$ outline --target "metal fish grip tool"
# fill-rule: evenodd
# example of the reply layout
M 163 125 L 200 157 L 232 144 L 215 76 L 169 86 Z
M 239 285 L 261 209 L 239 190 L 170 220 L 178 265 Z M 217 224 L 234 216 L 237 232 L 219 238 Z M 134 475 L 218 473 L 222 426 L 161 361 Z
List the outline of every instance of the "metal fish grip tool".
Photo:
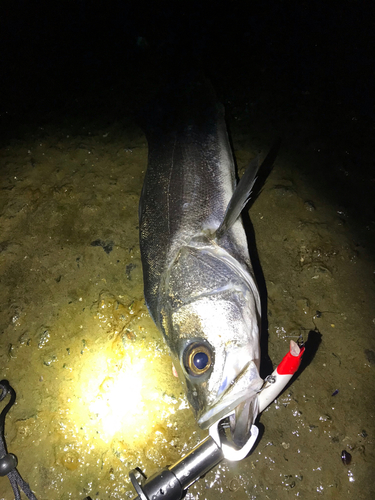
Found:
M 241 460 L 247 456 L 255 444 L 258 437 L 258 429 L 254 424 L 251 429 L 251 436 L 247 443 L 240 449 L 237 449 L 226 439 L 224 430 L 226 418 L 231 414 L 227 414 L 220 422 L 216 422 L 210 429 L 210 435 L 193 449 L 189 454 L 182 458 L 172 466 L 163 469 L 147 479 L 143 472 L 138 467 L 132 470 L 129 474 L 130 479 L 137 494 L 132 500 L 180 500 L 185 494 L 187 489 L 225 458 L 236 461 Z
M 199 444 L 188 454 L 172 466 L 163 469 L 147 479 L 144 473 L 137 467 L 130 472 L 129 476 L 137 494 L 132 500 L 180 500 L 185 494 L 188 488 L 225 458 L 231 461 L 238 461 L 244 459 L 254 449 L 260 431 L 256 425 L 251 426 L 249 438 L 243 447 L 239 449 L 234 444 L 227 436 L 225 430 L 228 426 L 228 419 L 235 411 L 231 411 L 209 428 L 209 436 Z M 301 359 L 305 349 L 302 339 L 298 343 L 291 341 L 289 351 L 271 375 L 267 377 L 263 386 L 258 394 L 258 408 L 260 413 L 280 394 L 300 366 Z

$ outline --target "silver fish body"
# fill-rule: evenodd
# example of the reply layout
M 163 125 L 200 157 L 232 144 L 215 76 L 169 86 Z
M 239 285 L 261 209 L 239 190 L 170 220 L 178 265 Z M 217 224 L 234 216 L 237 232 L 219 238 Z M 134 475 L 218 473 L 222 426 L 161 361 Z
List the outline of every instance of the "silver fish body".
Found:
M 237 430 L 236 441 L 241 443 L 248 438 L 249 428 L 258 413 L 256 394 L 263 382 L 259 375 L 260 353 L 259 337 L 260 299 L 251 265 L 245 232 L 240 217 L 219 237 L 217 231 L 222 223 L 236 187 L 235 167 L 224 119 L 224 109 L 217 102 L 210 85 L 203 81 L 192 84 L 181 94 L 175 106 L 156 106 L 156 120 L 144 127 L 148 143 L 148 165 L 139 207 L 140 225 L 140 242 L 144 279 L 144 294 L 150 314 L 169 346 L 173 361 L 199 425 L 203 428 L 207 428 L 235 408 L 236 414 L 234 426 Z

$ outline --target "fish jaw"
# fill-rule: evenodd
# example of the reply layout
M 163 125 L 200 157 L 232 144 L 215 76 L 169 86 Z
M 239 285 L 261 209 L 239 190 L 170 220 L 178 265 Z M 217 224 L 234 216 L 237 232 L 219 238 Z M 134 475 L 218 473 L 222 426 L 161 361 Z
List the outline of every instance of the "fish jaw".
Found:
M 206 411 L 202 411 L 197 417 L 198 424 L 204 429 L 208 428 L 216 422 L 220 420 L 232 410 L 236 411 L 231 419 L 231 430 L 234 437 L 236 429 L 236 435 L 242 435 L 245 442 L 248 438 L 249 429 L 258 414 L 257 395 L 264 381 L 259 377 L 259 370 L 254 360 L 244 360 L 242 365 L 237 358 L 235 365 L 239 374 L 232 379 L 225 376 L 225 387 L 220 398 L 220 395 Z M 234 351 L 234 356 L 241 356 L 241 353 Z M 242 446 L 240 437 L 237 443 Z M 232 374 L 234 372 L 233 367 L 231 367 Z
M 254 400 L 263 382 L 259 375 L 260 352 L 259 337 L 259 297 L 254 278 L 222 249 L 198 251 L 195 247 L 182 249 L 175 260 L 165 285 L 164 306 L 161 312 L 163 333 L 172 353 L 173 361 L 199 425 L 203 428 L 207 428 L 246 401 Z M 186 361 L 186 354 L 194 346 L 200 346 L 210 354 L 210 368 L 198 376 L 190 371 Z M 257 414 L 257 406 L 253 404 L 247 413 L 252 423 Z M 241 413 L 243 421 L 246 410 L 237 410 L 237 414 Z

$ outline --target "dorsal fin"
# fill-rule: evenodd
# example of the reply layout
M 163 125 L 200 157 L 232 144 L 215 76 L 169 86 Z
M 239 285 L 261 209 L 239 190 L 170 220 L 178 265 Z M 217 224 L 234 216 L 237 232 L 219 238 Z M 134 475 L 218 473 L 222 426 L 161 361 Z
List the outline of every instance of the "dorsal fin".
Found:
M 223 236 L 239 217 L 242 211 L 248 202 L 250 198 L 253 187 L 256 180 L 256 176 L 260 167 L 259 160 L 259 155 L 250 162 L 250 163 L 240 180 L 229 202 L 223 221 L 215 233 L 216 238 L 219 239 Z

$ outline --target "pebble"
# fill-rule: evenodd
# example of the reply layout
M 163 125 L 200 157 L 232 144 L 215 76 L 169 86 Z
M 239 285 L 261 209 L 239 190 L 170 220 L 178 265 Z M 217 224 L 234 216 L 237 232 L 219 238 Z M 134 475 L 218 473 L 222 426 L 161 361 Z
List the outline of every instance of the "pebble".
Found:
M 312 201 L 308 200 L 304 202 L 304 206 L 306 210 L 312 212 L 316 210 L 316 206 L 315 205 Z
M 352 458 L 351 454 L 345 450 L 342 450 L 341 457 L 343 464 L 347 466 L 350 465 Z

